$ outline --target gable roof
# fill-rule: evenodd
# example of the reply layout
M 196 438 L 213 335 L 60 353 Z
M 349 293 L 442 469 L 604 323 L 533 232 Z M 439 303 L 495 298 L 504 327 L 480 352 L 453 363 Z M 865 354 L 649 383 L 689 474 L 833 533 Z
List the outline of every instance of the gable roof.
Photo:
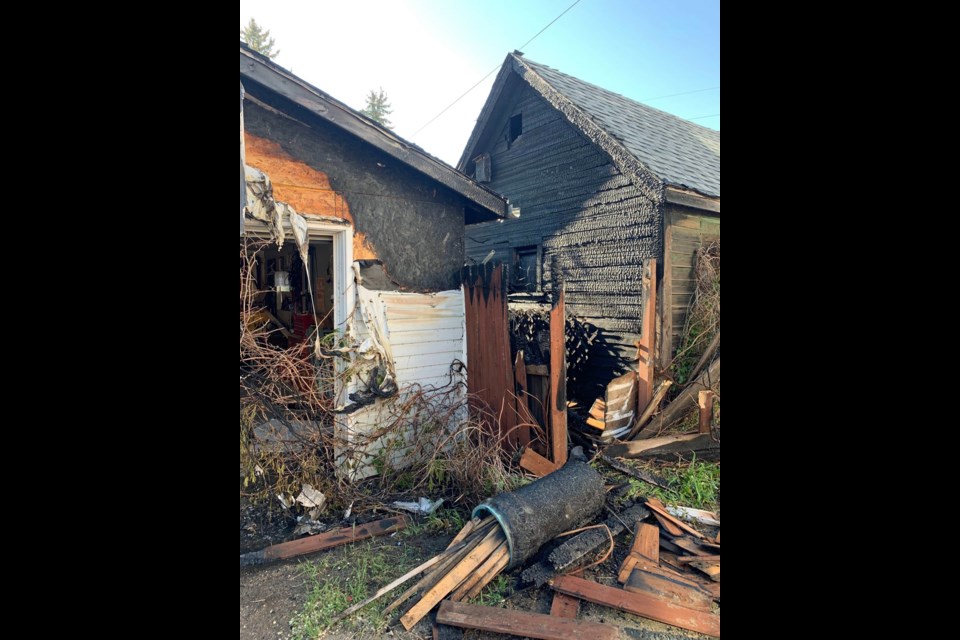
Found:
M 240 81 L 252 80 L 301 107 L 323 120 L 357 137 L 396 159 L 442 184 L 482 209 L 485 214 L 483 219 L 489 220 L 506 217 L 508 203 L 505 198 L 473 180 L 411 142 L 405 140 L 384 127 L 286 70 L 240 42 Z
M 474 148 L 499 96 L 503 90 L 507 73 L 516 73 L 561 112 L 590 139 L 610 154 L 621 169 L 646 170 L 664 184 L 691 190 L 715 198 L 720 198 L 720 132 L 708 128 L 648 106 L 556 70 L 511 53 L 507 57 L 460 162 L 461 169 L 474 154 Z M 634 162 L 624 162 L 623 154 L 628 154 Z

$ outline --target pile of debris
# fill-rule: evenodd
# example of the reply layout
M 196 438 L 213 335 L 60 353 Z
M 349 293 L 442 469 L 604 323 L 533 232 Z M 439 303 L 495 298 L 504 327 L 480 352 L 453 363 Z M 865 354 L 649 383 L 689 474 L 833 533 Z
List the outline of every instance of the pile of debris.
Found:
M 513 492 L 502 493 L 475 507 L 472 518 L 444 551 L 342 612 L 331 625 L 354 613 L 420 575 L 420 579 L 383 610 L 385 614 L 399 610 L 399 621 L 408 632 L 436 608 L 436 633 L 443 637 L 443 625 L 557 640 L 574 637 L 617 638 L 620 630 L 613 625 L 576 619 L 582 600 L 716 637 L 720 636 L 720 618 L 712 603 L 720 601 L 719 520 L 714 514 L 690 509 L 667 508 L 655 498 L 613 512 L 607 504 L 607 488 L 601 475 L 576 456 L 562 467 Z M 550 615 L 468 604 L 502 571 L 523 568 L 521 580 L 540 586 L 547 584 L 555 593 Z M 241 565 L 283 558 L 394 531 L 406 526 L 405 518 L 391 518 L 355 529 L 344 529 L 271 547 L 261 552 L 241 556 Z M 622 589 L 586 579 L 584 570 L 608 560 L 616 547 L 615 536 L 630 530 L 636 535 L 618 573 Z M 717 529 L 706 535 L 680 519 L 690 519 Z M 603 523 L 590 525 L 605 506 L 612 514 Z

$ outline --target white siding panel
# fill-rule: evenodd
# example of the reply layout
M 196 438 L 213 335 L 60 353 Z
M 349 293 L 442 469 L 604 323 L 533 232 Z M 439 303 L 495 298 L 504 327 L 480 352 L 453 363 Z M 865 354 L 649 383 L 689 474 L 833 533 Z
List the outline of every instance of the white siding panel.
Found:
M 354 339 L 360 341 L 373 337 L 382 342 L 383 350 L 391 358 L 400 393 L 398 397 L 385 399 L 348 416 L 349 430 L 358 433 L 368 433 L 381 427 L 386 416 L 393 413 L 389 410 L 408 395 L 404 391 L 414 385 L 421 385 L 428 395 L 431 388 L 447 387 L 438 393 L 450 394 L 451 366 L 457 360 L 466 363 L 464 303 L 462 289 L 428 294 L 400 292 L 370 291 L 359 285 L 357 291 L 358 305 L 354 318 Z M 379 443 L 374 443 L 352 461 L 353 477 L 357 479 L 371 475 L 375 472 L 369 464 L 371 455 L 380 447 Z M 458 413 L 456 420 L 466 420 L 466 385 L 460 383 L 454 393 L 463 399 L 464 410 Z M 377 327 L 378 336 L 371 336 L 367 326 L 368 322 Z M 465 381 L 465 373 L 454 376 L 453 382 Z

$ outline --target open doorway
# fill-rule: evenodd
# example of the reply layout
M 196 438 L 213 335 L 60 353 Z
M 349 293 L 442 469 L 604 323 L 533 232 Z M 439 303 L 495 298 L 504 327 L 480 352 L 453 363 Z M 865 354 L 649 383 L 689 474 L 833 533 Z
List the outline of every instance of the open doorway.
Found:
M 317 236 L 310 239 L 307 265 L 305 265 L 295 243 L 287 242 L 280 246 L 269 244 L 259 249 L 254 256 L 255 263 L 253 275 L 256 292 L 256 303 L 262 311 L 265 320 L 273 324 L 276 330 L 270 334 L 271 343 L 281 347 L 290 347 L 312 342 L 314 331 L 319 331 L 321 337 L 335 330 L 335 275 L 334 256 L 334 240 L 332 236 Z

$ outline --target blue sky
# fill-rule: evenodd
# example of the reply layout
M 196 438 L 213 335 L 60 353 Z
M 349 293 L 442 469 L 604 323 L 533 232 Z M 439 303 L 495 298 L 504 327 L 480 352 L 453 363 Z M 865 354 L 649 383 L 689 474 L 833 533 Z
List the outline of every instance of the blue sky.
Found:
M 496 72 L 429 126 L 416 132 L 442 110 L 571 5 L 575 0 L 368 0 L 352 3 L 324 0 L 240 0 L 240 26 L 253 17 L 276 39 L 280 54 L 274 61 L 350 106 L 362 109 L 368 91 L 382 86 L 392 102 L 394 131 L 448 162 L 455 165 L 493 83 Z M 720 0 L 582 0 L 522 50 L 532 60 L 711 128 L 720 129 Z

